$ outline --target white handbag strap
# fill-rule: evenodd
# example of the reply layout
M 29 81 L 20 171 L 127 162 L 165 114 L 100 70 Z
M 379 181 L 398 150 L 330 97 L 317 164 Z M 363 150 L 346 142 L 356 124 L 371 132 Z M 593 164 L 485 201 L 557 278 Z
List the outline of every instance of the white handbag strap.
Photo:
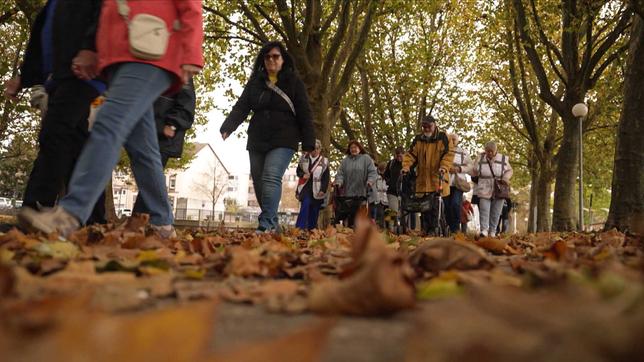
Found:
M 123 18 L 128 25 L 129 25 L 129 17 L 130 9 L 128 5 L 126 0 L 116 0 L 119 15 Z
M 118 12 L 124 20 L 129 27 L 130 24 L 130 18 L 129 20 L 130 8 L 128 4 L 127 5 L 127 0 L 116 0 Z M 173 29 L 177 31 L 181 31 L 181 23 L 179 19 L 177 19 L 173 24 Z
M 296 112 L 293 104 L 290 98 L 278 87 L 269 80 L 266 80 L 266 85 L 272 90 L 278 94 L 282 98 L 286 101 L 294 115 L 295 116 L 296 116 Z

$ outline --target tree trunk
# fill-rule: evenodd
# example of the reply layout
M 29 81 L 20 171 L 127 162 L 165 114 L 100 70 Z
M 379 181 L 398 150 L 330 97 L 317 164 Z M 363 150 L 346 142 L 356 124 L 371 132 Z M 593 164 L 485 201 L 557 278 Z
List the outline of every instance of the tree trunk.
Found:
M 534 218 L 538 216 L 534 211 L 535 206 L 537 206 L 537 193 L 538 187 L 536 187 L 538 184 L 538 170 L 535 162 L 531 160 L 528 160 L 528 164 L 530 169 L 531 181 L 530 195 L 529 206 L 529 212 L 527 229 L 528 233 L 533 233 L 537 231 L 534 227 Z
M 552 172 L 547 165 L 541 164 L 537 180 L 536 195 L 537 217 L 537 231 L 549 231 L 550 227 L 550 199 L 552 179 L 551 175 Z
M 639 16 L 635 14 L 631 35 L 624 89 L 624 103 L 618 127 L 617 143 L 615 150 L 610 209 L 605 228 L 610 229 L 614 227 L 620 230 L 641 230 L 643 226 L 641 221 L 644 216 L 644 144 L 641 140 L 644 140 L 644 20 Z
M 558 164 L 556 174 L 555 192 L 554 199 L 552 229 L 554 231 L 570 231 L 576 229 L 577 213 L 575 192 L 576 179 L 578 171 L 578 151 L 579 147 L 578 121 L 571 117 L 570 119 L 562 117 L 564 125 L 563 138 L 558 154 Z

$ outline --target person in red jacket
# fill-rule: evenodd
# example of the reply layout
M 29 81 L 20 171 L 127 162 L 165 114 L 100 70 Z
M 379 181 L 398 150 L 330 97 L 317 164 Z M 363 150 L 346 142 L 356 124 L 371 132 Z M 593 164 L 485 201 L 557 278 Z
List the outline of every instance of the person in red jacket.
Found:
M 461 207 L 460 216 L 460 220 L 461 232 L 464 234 L 468 233 L 467 232 L 467 226 L 470 220 L 472 220 L 474 214 L 474 210 L 472 204 L 467 199 L 463 199 L 463 201 Z
M 113 169 L 119 159 L 120 149 L 124 146 L 130 159 L 133 173 L 139 189 L 139 196 L 149 208 L 151 227 L 163 238 L 174 236 L 173 217 L 167 194 L 155 126 L 153 103 L 161 94 L 180 90 L 203 66 L 202 45 L 203 38 L 201 1 L 169 0 L 143 1 L 103 1 L 96 41 L 97 47 L 97 56 L 77 56 L 72 62 L 72 70 L 80 79 L 91 79 L 100 73 L 109 80 L 107 98 L 97 116 L 89 139 L 74 170 L 70 183 L 68 193 L 55 208 L 39 212 L 29 208 L 23 208 L 18 217 L 20 223 L 30 229 L 47 233 L 56 231 L 63 236 L 67 236 L 87 220 L 94 204 L 110 178 Z M 128 34 L 128 24 L 139 14 L 147 14 L 162 19 L 170 35 L 165 52 L 157 60 L 142 59 L 141 55 L 131 50 Z

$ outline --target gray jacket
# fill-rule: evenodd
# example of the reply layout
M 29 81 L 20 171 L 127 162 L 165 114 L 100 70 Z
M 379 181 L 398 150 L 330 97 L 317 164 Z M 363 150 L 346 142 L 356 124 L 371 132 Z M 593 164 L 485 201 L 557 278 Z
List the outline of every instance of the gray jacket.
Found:
M 336 179 L 335 183 L 343 187 L 344 191 L 343 195 L 350 197 L 367 197 L 367 182 L 370 182 L 374 187 L 377 177 L 377 170 L 373 161 L 367 154 L 359 154 L 356 156 L 347 156 L 343 159 L 336 175 Z

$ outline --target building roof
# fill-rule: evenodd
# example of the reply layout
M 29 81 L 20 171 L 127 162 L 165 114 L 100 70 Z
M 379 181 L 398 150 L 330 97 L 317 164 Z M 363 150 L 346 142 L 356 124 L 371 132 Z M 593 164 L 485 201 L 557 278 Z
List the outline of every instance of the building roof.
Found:
M 214 155 L 217 160 L 222 166 L 226 174 L 230 175 L 230 173 L 223 162 L 219 157 L 212 146 L 208 143 L 200 143 L 194 142 L 196 143 L 192 143 L 192 147 L 186 147 L 185 151 L 190 158 L 193 158 L 204 149 L 209 149 Z

